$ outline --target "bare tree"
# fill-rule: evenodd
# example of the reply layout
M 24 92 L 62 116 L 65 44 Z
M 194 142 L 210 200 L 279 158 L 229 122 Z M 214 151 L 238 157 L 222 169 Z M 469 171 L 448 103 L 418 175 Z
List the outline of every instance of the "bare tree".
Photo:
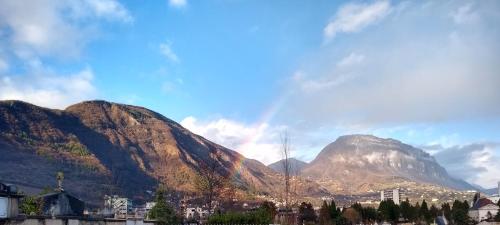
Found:
M 290 162 L 290 143 L 289 137 L 287 132 L 285 132 L 281 134 L 281 148 L 283 160 L 282 161 L 284 175 L 285 183 L 285 195 L 284 199 L 285 203 L 285 208 L 289 208 L 290 182 L 291 167 Z
M 202 196 L 204 199 L 209 211 L 209 214 L 211 214 L 213 206 L 213 201 L 218 199 L 228 182 L 228 178 L 223 175 L 219 173 L 221 166 L 219 160 L 220 156 L 216 153 L 212 152 L 211 151 L 209 160 L 199 165 L 199 170 L 197 176 L 195 180 L 195 186 L 197 190 Z

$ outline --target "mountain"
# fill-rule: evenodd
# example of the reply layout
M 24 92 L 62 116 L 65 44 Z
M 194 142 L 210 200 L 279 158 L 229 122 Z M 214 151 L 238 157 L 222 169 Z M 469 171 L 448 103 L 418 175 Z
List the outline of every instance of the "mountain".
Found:
M 0 101 L 0 181 L 18 184 L 27 188 L 40 189 L 48 186 L 55 187 L 55 175 L 59 170 L 65 173 L 65 189 L 88 201 L 100 202 L 105 194 L 120 194 L 136 199 L 143 199 L 148 197 L 147 193 L 162 184 L 181 192 L 193 192 L 196 173 L 207 162 L 211 160 L 210 153 L 217 155 L 218 173 L 231 179 L 239 191 L 266 194 L 278 193 L 281 188 L 282 176 L 255 160 L 247 159 L 237 152 L 211 142 L 204 138 L 192 133 L 174 121 L 146 108 L 100 101 L 87 101 L 70 106 L 64 110 L 57 110 L 40 107 L 20 101 Z M 299 188 L 305 195 L 322 195 L 328 193 L 316 184 L 304 180 Z
M 316 180 L 330 191 L 336 193 L 340 192 L 353 193 L 363 193 L 363 192 L 383 189 L 410 183 L 424 183 L 461 190 L 474 188 L 466 182 L 450 177 L 444 168 L 440 166 L 432 156 L 422 150 L 393 139 L 384 139 L 369 135 L 348 135 L 339 137 L 336 141 L 328 145 L 318 154 L 316 158 L 305 167 L 302 171 L 303 175 Z
M 307 164 L 307 163 L 297 159 L 293 158 L 289 158 L 290 172 L 291 175 L 300 175 L 300 173 L 302 170 Z M 284 174 L 284 159 L 279 161 L 278 161 L 268 165 L 268 167 L 279 173 Z

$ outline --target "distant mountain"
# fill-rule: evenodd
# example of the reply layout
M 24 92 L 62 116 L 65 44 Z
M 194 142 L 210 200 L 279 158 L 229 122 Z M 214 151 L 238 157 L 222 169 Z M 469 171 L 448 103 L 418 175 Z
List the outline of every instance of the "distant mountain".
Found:
M 483 192 L 489 195 L 496 195 L 500 194 L 499 188 L 493 188 L 489 189 L 484 189 L 484 191 Z
M 348 135 L 339 137 L 336 141 L 328 145 L 319 153 L 315 159 L 311 162 L 302 170 L 302 174 L 318 181 L 332 192 L 362 193 L 371 190 L 378 190 L 401 184 L 408 181 L 420 183 L 426 183 L 460 190 L 469 189 L 474 189 L 471 185 L 461 180 L 455 179 L 449 176 L 446 170 L 438 164 L 432 156 L 422 150 L 393 139 L 384 139 L 369 135 Z
M 248 159 L 236 152 L 211 142 L 204 138 L 192 133 L 177 123 L 153 111 L 140 107 L 100 101 L 89 101 L 70 106 L 64 110 L 56 110 L 44 108 L 20 101 L 0 101 L 0 177 L 0 181 L 18 184 L 34 189 L 49 186 L 55 187 L 55 175 L 57 171 L 63 171 L 65 175 L 65 189 L 88 201 L 100 202 L 105 194 L 120 194 L 136 199 L 148 197 L 147 191 L 154 190 L 158 185 L 163 184 L 177 191 L 188 192 L 194 191 L 194 181 L 196 174 L 202 164 L 210 160 L 209 152 L 218 153 L 217 161 L 220 166 L 218 173 L 231 179 L 238 189 L 244 192 L 267 194 L 277 193 L 282 189 L 282 176 L 256 160 Z M 304 195 L 325 195 L 326 191 L 313 182 L 302 181 L 299 188 Z
M 307 163 L 297 159 L 293 158 L 289 158 L 290 172 L 291 175 L 300 175 L 300 173 L 302 170 L 307 164 Z M 284 174 L 284 159 L 279 161 L 278 161 L 267 166 L 270 168 L 279 173 Z

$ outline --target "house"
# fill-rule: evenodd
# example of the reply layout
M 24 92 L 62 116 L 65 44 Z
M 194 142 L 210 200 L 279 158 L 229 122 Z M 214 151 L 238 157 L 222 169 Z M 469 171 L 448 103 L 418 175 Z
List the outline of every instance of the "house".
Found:
M 0 219 L 11 218 L 16 217 L 19 213 L 19 199 L 23 197 L 22 195 L 18 194 L 17 188 L 15 185 L 11 185 L 2 183 L 0 183 Z
M 208 217 L 209 213 L 208 209 L 206 209 L 199 207 L 192 207 L 194 208 L 188 207 L 185 212 L 185 218 L 188 219 L 196 219 L 203 218 L 201 219 Z
M 39 196 L 42 200 L 43 204 L 42 205 L 42 213 L 43 215 L 55 217 L 56 216 L 83 216 L 84 209 L 85 205 L 84 202 L 60 189 L 54 192 Z
M 493 218 L 499 212 L 500 208 L 499 206 L 498 206 L 490 200 L 486 198 L 480 198 L 475 202 L 474 202 L 472 207 L 469 210 L 469 217 L 474 220 L 478 222 L 489 219 Z

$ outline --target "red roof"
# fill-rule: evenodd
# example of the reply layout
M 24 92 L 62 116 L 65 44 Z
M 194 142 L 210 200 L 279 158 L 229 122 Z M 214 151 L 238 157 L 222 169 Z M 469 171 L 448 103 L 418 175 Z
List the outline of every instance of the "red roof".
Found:
M 478 209 L 485 206 L 491 204 L 495 204 L 492 201 L 486 198 L 481 198 L 477 200 L 474 204 L 472 208 L 473 209 Z

